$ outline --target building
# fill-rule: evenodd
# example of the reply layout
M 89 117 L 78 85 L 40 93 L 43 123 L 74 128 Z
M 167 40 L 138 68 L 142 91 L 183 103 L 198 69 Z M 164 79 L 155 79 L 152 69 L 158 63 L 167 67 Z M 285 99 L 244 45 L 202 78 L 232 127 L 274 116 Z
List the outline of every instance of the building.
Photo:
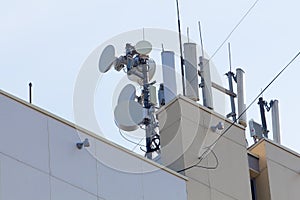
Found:
M 25 199 L 36 200 L 63 200 L 67 199 L 78 200 L 86 199 L 91 200 L 115 200 L 124 199 L 133 200 L 148 199 L 197 200 L 201 199 L 216 200 L 247 200 L 256 199 L 260 200 L 279 199 L 298 200 L 300 195 L 300 155 L 267 139 L 263 139 L 248 149 L 245 136 L 245 130 L 243 126 L 234 124 L 225 135 L 219 138 L 221 131 L 231 125 L 231 121 L 183 96 L 178 96 L 156 113 L 160 123 L 161 147 L 161 156 L 159 164 L 134 153 L 103 138 L 5 92 L 0 90 L 0 109 L 1 115 L 0 126 L 1 130 L 0 151 L 0 200 L 9 200 Z M 89 140 L 89 145 L 80 149 L 75 145 L 85 140 Z M 218 142 L 214 146 L 210 145 L 218 138 Z M 218 123 L 225 124 L 219 127 Z M 199 161 L 200 156 L 204 159 Z
M 249 152 L 257 156 L 258 161 L 259 169 L 258 173 L 252 173 L 251 177 L 254 184 L 254 188 L 257 199 L 274 200 L 286 199 L 293 200 L 299 199 L 300 195 L 300 154 L 293 151 L 268 139 L 262 139 L 254 145 L 249 148 Z

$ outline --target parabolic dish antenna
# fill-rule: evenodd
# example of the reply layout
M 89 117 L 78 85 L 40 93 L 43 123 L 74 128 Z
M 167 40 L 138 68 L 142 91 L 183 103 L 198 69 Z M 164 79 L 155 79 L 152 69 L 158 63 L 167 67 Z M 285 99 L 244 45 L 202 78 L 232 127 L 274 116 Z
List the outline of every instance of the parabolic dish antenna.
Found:
M 140 54 L 145 55 L 149 54 L 152 50 L 152 44 L 149 42 L 145 40 L 143 40 L 138 42 L 137 42 L 135 46 L 136 51 Z
M 122 102 L 134 101 L 136 96 L 136 90 L 135 86 L 131 84 L 127 84 L 121 91 L 119 96 L 118 99 L 118 104 L 120 104 Z
M 132 131 L 137 130 L 139 126 L 138 125 L 143 122 L 144 117 L 144 113 L 143 108 L 138 102 L 134 101 L 124 101 L 119 103 L 118 104 L 114 111 L 114 116 L 117 126 L 121 129 L 125 131 Z
M 155 60 L 149 59 L 149 60 L 149 81 L 153 78 L 156 70 L 156 65 L 154 61 Z M 139 84 L 139 85 L 143 85 L 143 80 L 142 78 L 138 76 L 133 73 L 129 74 L 127 74 L 128 79 Z M 131 70 L 135 70 L 138 72 L 136 73 L 142 74 L 142 70 L 141 66 L 139 66 L 134 68 Z
M 102 52 L 102 53 L 99 60 L 99 71 L 102 73 L 104 73 L 108 71 L 111 67 L 116 59 L 115 53 L 115 49 L 113 45 L 110 45 L 106 46 Z

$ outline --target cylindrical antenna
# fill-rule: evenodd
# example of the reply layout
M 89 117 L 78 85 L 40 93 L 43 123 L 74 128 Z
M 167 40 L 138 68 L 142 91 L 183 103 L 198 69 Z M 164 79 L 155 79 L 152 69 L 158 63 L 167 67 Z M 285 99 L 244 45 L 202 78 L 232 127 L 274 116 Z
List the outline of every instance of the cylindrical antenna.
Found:
M 198 101 L 199 99 L 199 87 L 198 78 L 197 59 L 197 55 L 196 44 L 194 43 L 184 43 L 183 47 L 184 47 L 185 68 L 186 90 L 186 96 L 191 99 L 195 101 Z
M 175 64 L 175 53 L 171 51 L 163 51 L 161 54 L 162 65 L 162 69 L 164 88 L 164 93 L 165 101 L 166 105 L 168 103 L 176 97 L 177 93 L 176 79 Z
M 30 81 L 29 86 L 29 102 L 31 105 L 32 101 L 32 84 Z
M 203 40 L 202 36 L 201 25 L 200 21 L 198 21 L 199 32 L 201 47 L 201 52 L 203 59 L 204 57 L 204 51 Z
M 180 20 L 179 5 L 178 0 L 176 0 L 177 10 L 178 26 L 179 42 L 180 52 L 181 68 L 182 83 L 183 93 L 184 97 L 186 95 L 185 88 L 184 71 L 184 61 L 183 57 L 182 44 L 181 31 Z
M 201 56 L 199 57 L 200 63 L 201 79 L 201 83 L 203 99 L 203 105 L 208 108 L 213 110 L 213 103 L 212 86 L 210 70 L 210 65 L 209 60 Z
M 279 144 L 281 143 L 280 126 L 279 115 L 279 111 L 278 100 L 274 100 L 273 102 L 272 100 L 271 107 L 272 111 L 271 109 L 272 117 L 272 122 L 273 138 L 274 142 L 278 143 Z
M 246 110 L 245 97 L 245 80 L 244 76 L 245 72 L 240 68 L 237 68 L 236 71 L 237 92 L 238 108 L 238 113 L 239 119 L 238 123 L 244 126 L 245 128 L 247 125 L 247 118 L 245 110 Z
M 161 44 L 162 48 L 162 52 L 164 52 L 164 48 L 163 43 Z
M 229 61 L 230 73 L 232 71 L 232 67 L 231 54 L 231 47 L 229 42 L 228 44 L 228 49 L 229 57 Z

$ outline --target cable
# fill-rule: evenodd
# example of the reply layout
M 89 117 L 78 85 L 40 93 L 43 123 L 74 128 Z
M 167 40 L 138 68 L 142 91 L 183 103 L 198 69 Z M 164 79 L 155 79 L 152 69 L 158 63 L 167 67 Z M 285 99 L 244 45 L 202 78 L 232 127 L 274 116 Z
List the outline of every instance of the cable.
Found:
M 219 136 L 212 144 L 207 147 L 206 148 L 206 149 L 201 155 L 199 158 L 199 161 L 195 164 L 185 168 L 178 171 L 177 171 L 178 173 L 184 171 L 185 171 L 197 166 L 203 159 L 207 157 L 207 156 L 211 151 L 213 154 L 213 148 L 221 138 L 222 137 L 226 134 L 233 125 L 240 119 L 242 115 L 246 113 L 246 112 L 256 101 L 270 86 L 289 66 L 293 63 L 300 54 L 300 50 L 289 62 L 271 81 L 270 82 L 254 99 L 246 108 L 237 118 L 237 119 L 232 122 Z
M 131 140 L 130 140 L 124 136 L 120 129 L 119 128 L 119 132 L 122 138 L 129 142 L 130 142 L 136 145 L 145 147 L 145 145 L 140 144 Z M 142 139 L 144 139 L 143 137 Z
M 233 33 L 244 20 L 253 9 L 257 4 L 259 1 L 260 0 L 256 0 L 254 3 L 243 16 L 237 24 L 233 29 L 228 35 L 225 39 L 217 49 L 212 55 L 208 61 L 209 62 L 217 53 L 223 46 L 226 42 L 231 36 Z
M 212 167 L 210 167 L 198 165 L 194 166 L 197 167 L 207 169 L 216 169 L 218 167 L 219 163 L 218 157 L 217 156 L 213 150 L 211 150 L 211 152 L 214 156 L 216 160 L 216 165 Z
M 217 156 L 213 150 L 211 150 L 211 152 L 214 156 L 216 160 L 216 165 L 212 167 L 207 166 L 199 165 L 202 161 L 204 158 L 205 157 L 201 158 L 199 156 L 199 161 L 195 164 L 188 167 L 180 170 L 176 172 L 179 173 L 180 173 L 180 172 L 188 170 L 195 167 L 207 169 L 216 169 L 218 167 L 219 163 L 218 157 Z
M 143 145 L 140 144 L 145 138 L 146 137 L 142 138 L 141 139 L 138 143 L 138 144 L 134 146 L 134 148 L 130 151 L 133 151 L 137 148 L 135 147 L 141 146 Z M 140 148 L 141 148 L 142 147 L 140 147 Z

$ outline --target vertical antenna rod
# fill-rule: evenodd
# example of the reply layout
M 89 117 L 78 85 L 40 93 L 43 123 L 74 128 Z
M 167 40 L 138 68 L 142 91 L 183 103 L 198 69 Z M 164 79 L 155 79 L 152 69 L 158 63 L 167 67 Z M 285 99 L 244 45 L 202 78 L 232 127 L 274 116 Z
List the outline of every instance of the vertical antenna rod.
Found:
M 183 94 L 184 96 L 186 95 L 185 88 L 184 73 L 184 66 L 183 68 L 184 62 L 182 48 L 182 44 L 181 31 L 180 22 L 179 7 L 178 0 L 176 0 L 177 10 L 178 25 L 179 41 L 180 53 L 181 67 L 182 83 L 183 90 Z
M 199 33 L 201 45 L 201 50 L 202 56 L 204 59 L 204 49 L 202 36 L 201 25 L 200 21 L 198 21 Z
M 228 47 L 229 57 L 229 63 L 230 71 L 232 71 L 232 67 L 231 54 L 231 50 L 230 43 L 228 43 Z
M 29 102 L 31 105 L 32 101 L 32 84 L 30 81 L 29 86 Z

